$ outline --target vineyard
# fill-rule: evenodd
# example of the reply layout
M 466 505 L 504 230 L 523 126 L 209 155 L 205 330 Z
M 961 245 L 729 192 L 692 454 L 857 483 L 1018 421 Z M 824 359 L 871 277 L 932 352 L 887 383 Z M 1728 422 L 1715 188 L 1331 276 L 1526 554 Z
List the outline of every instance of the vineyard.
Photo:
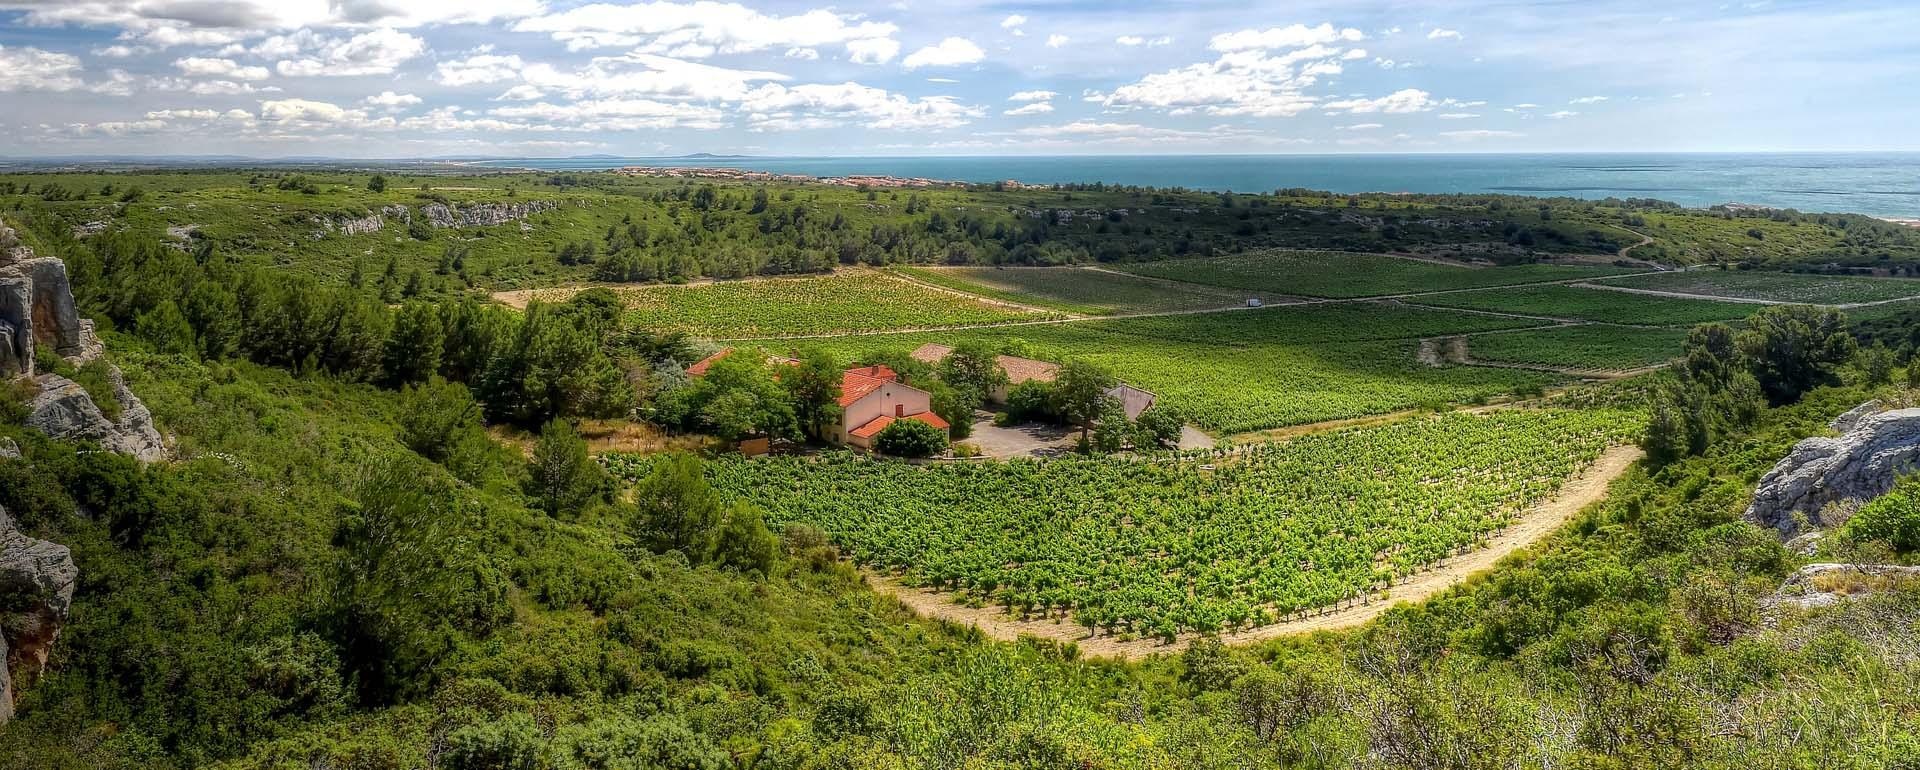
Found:
M 1556 285 L 1526 287 L 1442 294 L 1417 298 L 1418 304 L 1515 313 L 1633 325 L 1674 326 L 1743 318 L 1760 309 L 1753 304 L 1665 297 Z
M 1659 364 L 1679 355 L 1687 333 L 1686 329 L 1648 329 L 1596 326 L 1570 326 L 1471 337 L 1469 344 L 1470 357 L 1475 360 L 1597 370 L 1628 370 Z
M 1135 274 L 1276 295 L 1299 295 L 1336 298 L 1367 297 L 1442 290 L 1489 287 L 1608 276 L 1628 272 L 1613 267 L 1535 264 L 1484 268 L 1447 265 L 1375 254 L 1339 252 L 1271 250 L 1230 256 L 1129 264 L 1120 268 Z
M 617 289 L 635 323 L 654 329 L 683 331 L 693 335 L 718 338 L 799 335 L 988 324 L 1051 318 L 1058 316 L 999 305 L 909 283 L 872 272 L 856 272 L 831 276 L 723 282 L 688 286 L 649 286 Z
M 1463 367 L 1432 368 L 1416 362 L 1415 351 L 1421 337 L 1526 327 L 1536 322 L 1380 303 L 1350 303 L 1044 325 L 853 337 L 816 341 L 847 360 L 858 360 L 878 351 L 911 349 L 926 341 L 950 344 L 977 338 L 1051 362 L 1081 357 L 1108 367 L 1124 380 L 1155 393 L 1194 424 L 1214 433 L 1235 433 L 1487 398 L 1554 382 L 1553 375 L 1506 369 Z
M 1101 270 L 1077 268 L 1023 268 L 963 267 L 959 268 L 902 268 L 903 272 L 925 282 L 1012 302 L 1042 306 L 1084 315 L 1187 310 L 1228 307 L 1244 304 L 1247 297 L 1243 292 L 1185 283 L 1158 281 Z
M 1783 302 L 1822 304 L 1843 304 L 1881 301 L 1920 296 L 1920 281 L 1907 279 L 1801 274 L 1765 271 L 1691 270 L 1611 279 L 1604 283 L 1625 287 L 1692 294 Z
M 774 522 L 818 525 L 859 563 L 902 572 L 912 584 L 960 592 L 955 599 L 996 604 L 1028 617 L 1066 617 L 1092 629 L 1169 638 L 1184 630 L 1210 631 L 1261 624 L 1379 589 L 1427 564 L 1463 552 L 1550 495 L 1606 449 L 1629 438 L 1623 413 L 1599 411 L 1512 411 L 1480 416 L 1456 414 L 1296 439 L 1217 459 L 1159 462 L 1099 458 L 917 466 L 838 453 L 816 458 L 724 458 L 707 466 L 718 490 L 765 506 Z M 608 461 L 617 474 L 636 478 L 649 468 L 646 457 L 619 454 Z

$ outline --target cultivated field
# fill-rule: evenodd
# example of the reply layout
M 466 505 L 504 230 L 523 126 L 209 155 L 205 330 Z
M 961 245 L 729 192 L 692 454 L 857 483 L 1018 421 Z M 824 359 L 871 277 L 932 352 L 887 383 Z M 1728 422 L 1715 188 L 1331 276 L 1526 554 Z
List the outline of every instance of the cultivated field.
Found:
M 1625 439 L 1627 420 L 1610 412 L 1521 411 L 1479 416 L 1459 414 L 1308 437 L 1260 447 L 1206 469 L 1197 461 L 1158 463 L 1099 458 L 920 467 L 839 454 L 822 458 L 726 459 L 708 466 L 719 490 L 763 505 L 776 523 L 801 522 L 820 526 L 862 564 L 904 571 L 911 583 L 964 591 L 969 598 L 1031 614 L 1068 614 L 1081 626 L 1160 636 L 1261 624 L 1370 591 L 1475 544 L 1554 491 L 1610 445 Z M 617 473 L 643 474 L 647 460 L 625 455 L 612 462 Z
M 1920 280 L 1784 273 L 1768 271 L 1691 270 L 1676 272 L 1608 279 L 1605 284 L 1641 289 L 1779 302 L 1822 304 L 1845 304 L 1881 301 L 1920 296 Z
M 1235 433 L 1489 398 L 1558 381 L 1553 375 L 1506 369 L 1462 367 L 1432 368 L 1416 362 L 1419 338 L 1531 326 L 1535 321 L 1382 303 L 1343 303 L 1226 312 L 949 331 L 833 338 L 813 341 L 852 361 L 876 351 L 912 349 L 922 343 L 982 339 L 1016 354 L 1053 361 L 1082 358 L 1108 367 L 1122 379 L 1153 392 L 1197 426 L 1215 433 Z
M 650 329 L 673 330 L 708 338 L 809 335 L 903 329 L 979 325 L 1056 318 L 1057 314 L 1024 309 L 921 286 L 869 270 L 825 276 L 717 282 L 696 285 L 620 287 L 614 290 L 625 303 L 634 322 Z M 546 296 L 555 300 L 572 292 L 558 290 Z
M 955 268 L 902 268 L 903 272 L 925 282 L 1013 302 L 1041 306 L 1084 315 L 1191 310 L 1239 306 L 1248 298 L 1244 292 L 1188 283 L 1147 279 L 1099 269 L 1067 267 L 1051 268 L 999 267 L 959 267 Z
M 1607 276 L 1629 271 L 1605 266 L 1532 264 L 1503 267 L 1466 267 L 1373 254 L 1338 252 L 1271 250 L 1219 257 L 1129 264 L 1120 268 L 1136 274 L 1276 295 L 1299 295 L 1340 298 L 1379 296 L 1427 291 L 1511 285 Z
M 1677 356 L 1687 333 L 1687 329 L 1643 329 L 1602 326 L 1568 326 L 1470 337 L 1469 356 L 1476 361 L 1513 363 L 1590 370 L 1628 370 L 1661 364 Z
M 1441 294 L 1409 300 L 1424 305 L 1463 308 L 1622 324 L 1661 326 L 1687 325 L 1744 318 L 1759 309 L 1751 304 L 1654 296 L 1558 285 L 1547 285 Z

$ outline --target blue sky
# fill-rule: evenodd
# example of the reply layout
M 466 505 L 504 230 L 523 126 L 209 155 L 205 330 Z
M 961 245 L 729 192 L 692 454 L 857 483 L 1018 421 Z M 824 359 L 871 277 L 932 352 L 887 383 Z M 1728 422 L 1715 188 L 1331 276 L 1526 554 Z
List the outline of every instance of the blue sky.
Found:
M 985 3 L 575 2 L 551 0 L 0 0 L 0 155 L 163 154 L 323 155 L 337 157 L 713 153 L 843 155 L 1841 150 L 1920 150 L 1920 17 L 1910 1 L 1705 3 L 1578 0 L 1483 2 L 1148 2 L 1144 0 Z

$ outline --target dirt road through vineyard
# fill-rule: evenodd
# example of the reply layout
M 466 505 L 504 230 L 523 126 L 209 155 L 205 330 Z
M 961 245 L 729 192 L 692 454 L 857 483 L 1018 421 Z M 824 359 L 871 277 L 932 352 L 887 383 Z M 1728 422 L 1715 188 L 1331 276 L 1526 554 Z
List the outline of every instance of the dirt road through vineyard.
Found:
M 1227 644 L 1244 644 L 1282 636 L 1354 627 L 1372 620 L 1397 603 L 1424 601 L 1494 566 L 1501 558 L 1537 542 L 1559 529 L 1581 510 L 1605 497 L 1610 484 L 1643 455 L 1637 447 L 1621 446 L 1608 449 L 1583 472 L 1566 482 L 1554 497 L 1527 510 L 1514 525 L 1490 538 L 1483 547 L 1433 566 L 1389 588 L 1387 599 L 1330 608 L 1307 617 L 1220 635 Z M 1068 619 L 1020 620 L 1007 615 L 997 606 L 974 608 L 953 603 L 952 594 L 905 586 L 894 578 L 868 571 L 865 578 L 876 591 L 892 596 L 919 615 L 977 627 L 991 638 L 1010 641 L 1027 636 L 1075 643 L 1083 657 L 1134 659 L 1154 654 L 1179 653 L 1195 634 L 1184 634 L 1171 646 L 1154 639 L 1121 640 L 1118 636 L 1088 636 L 1087 630 Z

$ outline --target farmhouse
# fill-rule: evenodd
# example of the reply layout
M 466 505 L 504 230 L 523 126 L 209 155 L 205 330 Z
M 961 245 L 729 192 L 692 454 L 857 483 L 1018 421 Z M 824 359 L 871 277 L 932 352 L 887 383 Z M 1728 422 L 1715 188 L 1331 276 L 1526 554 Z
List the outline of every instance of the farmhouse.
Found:
M 1028 381 L 1054 382 L 1060 366 L 1049 362 L 1000 354 L 997 358 L 1000 368 L 1007 374 L 1008 382 L 987 395 L 995 403 L 1005 403 L 1012 388 Z M 1155 394 L 1122 382 L 1108 391 L 1107 395 L 1120 401 L 1129 420 L 1135 420 L 1158 400 Z M 953 351 L 953 347 L 936 343 L 926 343 L 914 350 L 910 355 L 915 359 L 930 365 L 937 365 Z
M 897 373 L 888 367 L 875 365 L 843 370 L 839 404 L 841 413 L 835 423 L 825 428 L 821 438 L 832 443 L 870 449 L 874 438 L 885 428 L 897 420 L 907 419 L 920 421 L 944 431 L 950 430 L 950 424 L 931 410 L 930 393 L 900 382 Z M 688 375 L 695 377 L 703 376 L 714 362 L 731 354 L 734 350 L 728 347 L 687 368 Z M 768 362 L 786 365 L 798 365 L 798 360 L 773 355 Z

